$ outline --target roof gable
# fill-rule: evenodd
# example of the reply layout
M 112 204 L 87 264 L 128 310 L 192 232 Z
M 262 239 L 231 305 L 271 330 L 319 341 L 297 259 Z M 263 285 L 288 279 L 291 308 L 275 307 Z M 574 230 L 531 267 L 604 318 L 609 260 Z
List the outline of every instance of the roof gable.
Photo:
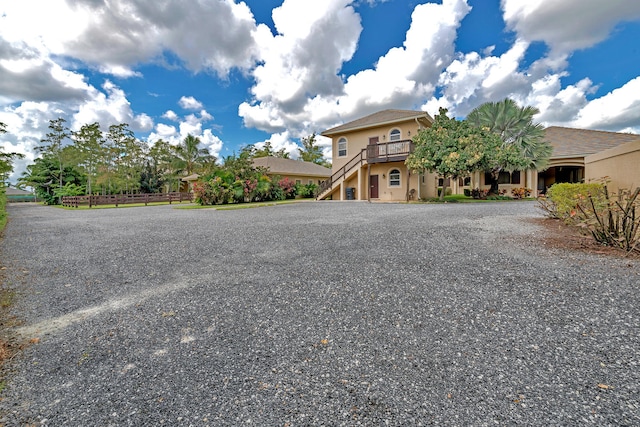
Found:
M 640 141 L 640 135 L 593 130 L 568 128 L 564 127 L 553 126 L 545 129 L 545 140 L 549 142 L 553 147 L 553 151 L 552 158 L 575 157 L 580 157 L 596 153 L 633 141 Z
M 386 124 L 388 125 L 418 119 L 425 119 L 431 124 L 433 121 L 429 114 L 423 111 L 388 109 L 386 109 L 336 127 L 326 130 L 320 134 L 328 137 L 330 136 L 351 131 L 381 126 Z

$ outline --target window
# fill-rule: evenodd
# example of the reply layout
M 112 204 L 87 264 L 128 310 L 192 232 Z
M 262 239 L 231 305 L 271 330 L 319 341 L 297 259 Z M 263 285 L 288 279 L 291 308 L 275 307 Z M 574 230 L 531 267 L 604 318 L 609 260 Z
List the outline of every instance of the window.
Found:
M 516 171 L 511 174 L 505 171 L 500 171 L 498 179 L 498 184 L 520 184 L 520 175 L 521 175 L 520 171 Z M 490 184 L 492 180 L 491 173 L 486 172 L 485 175 L 485 184 L 488 185 Z
M 458 183 L 458 185 L 462 187 L 471 185 L 471 177 L 465 177 L 463 178 L 459 178 Z
M 301 185 L 301 180 L 296 180 L 296 184 L 299 185 Z
M 347 156 L 347 142 L 346 138 L 343 137 L 338 140 L 338 157 L 343 157 Z
M 400 179 L 401 175 L 399 170 L 398 169 L 394 169 L 389 172 L 389 186 L 392 187 L 399 187 L 401 184 Z
M 399 129 L 393 129 L 389 134 L 389 140 L 392 141 L 399 141 L 401 138 L 401 133 Z
M 311 179 L 308 180 L 308 185 L 313 185 L 313 180 Z
M 450 178 L 447 178 L 446 180 L 443 178 L 438 178 L 438 182 L 437 185 L 438 187 L 442 187 L 445 186 L 445 182 L 447 187 L 451 187 L 449 186 L 451 185 Z

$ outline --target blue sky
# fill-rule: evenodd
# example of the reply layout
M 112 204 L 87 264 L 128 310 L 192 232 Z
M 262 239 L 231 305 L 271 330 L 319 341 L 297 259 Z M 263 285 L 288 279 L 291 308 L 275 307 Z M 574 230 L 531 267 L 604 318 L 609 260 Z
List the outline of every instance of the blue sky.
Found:
M 276 0 L 200 0 L 185 7 L 183 1 L 101 0 L 0 0 L 0 118 L 10 133 L 2 137 L 3 150 L 23 152 L 27 157 L 16 165 L 13 182 L 36 155 L 34 149 L 51 119 L 64 116 L 73 130 L 97 120 L 105 128 L 114 123 L 129 123 L 140 139 L 152 143 L 160 137 L 176 144 L 189 133 L 197 135 L 215 156 L 222 157 L 238 151 L 243 145 L 270 142 L 277 148 L 285 148 L 295 155 L 301 137 L 386 108 L 425 110 L 433 115 L 441 105 L 460 119 L 481 103 L 511 97 L 522 105 L 533 105 L 541 111 L 537 118 L 542 124 L 640 133 L 640 2 L 625 0 L 446 0 L 430 2 L 409 0 Z M 326 155 L 331 156 L 328 140 L 320 139 Z

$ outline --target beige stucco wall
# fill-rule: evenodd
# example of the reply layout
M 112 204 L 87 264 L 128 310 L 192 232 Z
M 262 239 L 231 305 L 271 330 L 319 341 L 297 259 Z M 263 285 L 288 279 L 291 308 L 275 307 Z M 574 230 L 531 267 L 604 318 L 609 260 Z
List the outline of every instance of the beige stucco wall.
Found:
M 283 178 L 288 177 L 292 182 L 300 181 L 302 185 L 307 185 L 310 181 L 315 184 L 319 186 L 320 181 L 324 181 L 330 177 L 323 177 L 304 175 L 300 175 L 278 174 L 267 174 L 271 177 L 276 176 Z
M 585 180 L 588 182 L 608 177 L 609 181 L 608 187 L 611 192 L 617 192 L 618 189 L 634 189 L 640 185 L 640 141 L 635 141 L 585 157 Z
M 370 138 L 379 137 L 379 143 L 389 142 L 389 132 L 394 129 L 399 129 L 401 133 L 400 138 L 402 140 L 411 139 L 417 132 L 419 128 L 418 124 L 413 120 L 404 123 L 382 126 L 375 128 L 341 134 L 332 137 L 332 169 L 334 172 L 340 169 L 363 149 L 367 147 Z M 338 141 L 343 137 L 347 139 L 347 152 L 346 156 L 338 157 Z

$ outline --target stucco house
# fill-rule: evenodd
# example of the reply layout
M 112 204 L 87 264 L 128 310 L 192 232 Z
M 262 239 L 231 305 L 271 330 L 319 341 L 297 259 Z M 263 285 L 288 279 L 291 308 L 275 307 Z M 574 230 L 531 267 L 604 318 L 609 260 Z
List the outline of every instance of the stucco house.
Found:
M 384 110 L 320 133 L 332 139 L 333 165 L 331 179 L 327 181 L 318 198 L 340 200 L 404 201 L 437 196 L 438 188 L 444 184 L 442 178 L 430 173 L 411 174 L 403 162 L 414 148 L 411 138 L 419 129 L 431 126 L 433 120 L 426 112 L 405 110 Z M 536 196 L 557 182 L 582 182 L 609 176 L 611 189 L 626 188 L 640 185 L 640 135 L 569 128 L 552 126 L 545 130 L 545 138 L 554 147 L 548 170 L 543 171 L 531 170 L 500 173 L 499 188 L 509 194 L 513 188 L 525 187 L 532 190 L 532 196 Z M 453 194 L 462 194 L 465 189 L 490 189 L 490 175 L 479 171 L 447 183 Z
M 263 167 L 268 169 L 267 175 L 272 176 L 276 175 L 284 178 L 286 177 L 295 183 L 305 185 L 310 184 L 321 185 L 324 181 L 328 180 L 331 175 L 331 169 L 325 167 L 311 162 L 275 157 L 261 157 L 252 159 L 255 167 Z
M 435 196 L 435 185 L 430 185 L 436 179 L 434 174 L 411 174 L 404 162 L 414 148 L 411 138 L 421 129 L 430 127 L 434 120 L 426 112 L 409 110 L 394 110 L 390 109 L 381 111 L 324 131 L 320 134 L 332 139 L 332 175 L 322 188 L 318 199 L 348 200 L 401 201 Z

